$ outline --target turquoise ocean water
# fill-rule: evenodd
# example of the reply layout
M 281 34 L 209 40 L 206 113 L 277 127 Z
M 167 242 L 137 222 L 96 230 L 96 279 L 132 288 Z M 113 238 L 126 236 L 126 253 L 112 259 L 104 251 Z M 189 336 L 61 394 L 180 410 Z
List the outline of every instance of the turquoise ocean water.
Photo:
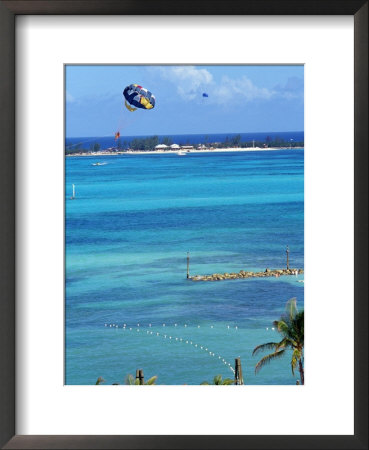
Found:
M 296 296 L 299 308 L 303 308 L 304 298 L 303 275 L 264 279 L 246 279 L 215 282 L 191 282 L 186 279 L 186 252 L 190 252 L 190 271 L 192 275 L 285 267 L 286 245 L 290 246 L 290 267 L 304 268 L 304 151 L 297 149 L 276 151 L 157 155 L 126 155 L 66 158 L 66 294 L 65 305 L 66 343 L 65 384 L 94 384 L 100 375 L 109 383 L 123 383 L 126 375 L 142 367 L 146 378 L 157 374 L 159 384 L 198 384 L 219 374 L 225 377 L 233 377 L 234 358 L 241 356 L 245 384 L 295 384 L 298 374 L 292 375 L 288 357 L 272 363 L 255 375 L 254 366 L 260 357 L 252 357 L 252 349 L 258 344 L 277 340 L 279 336 L 271 322 L 280 316 L 288 299 Z M 76 187 L 76 200 L 70 200 L 73 183 Z M 92 166 L 96 161 L 108 163 L 100 166 Z

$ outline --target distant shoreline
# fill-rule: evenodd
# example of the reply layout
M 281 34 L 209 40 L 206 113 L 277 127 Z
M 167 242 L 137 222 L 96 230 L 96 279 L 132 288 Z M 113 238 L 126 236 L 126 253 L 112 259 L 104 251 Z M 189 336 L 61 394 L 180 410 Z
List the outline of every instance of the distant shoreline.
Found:
M 65 157 L 88 157 L 105 156 L 124 155 L 126 154 L 131 155 L 150 154 L 154 155 L 173 154 L 177 154 L 179 153 L 184 156 L 188 153 L 207 153 L 230 152 L 250 152 L 273 151 L 284 150 L 288 151 L 297 150 L 303 150 L 305 147 L 282 147 L 264 148 L 254 147 L 252 148 L 219 148 L 210 150 L 208 149 L 200 149 L 180 150 L 182 149 L 174 150 L 161 150 L 139 151 L 135 150 L 115 151 L 81 152 L 81 153 L 66 154 Z

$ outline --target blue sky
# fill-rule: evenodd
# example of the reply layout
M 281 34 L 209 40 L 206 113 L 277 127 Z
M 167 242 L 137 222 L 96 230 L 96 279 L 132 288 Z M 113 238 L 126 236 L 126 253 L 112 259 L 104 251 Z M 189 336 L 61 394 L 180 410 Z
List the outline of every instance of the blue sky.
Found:
M 86 66 L 66 66 L 66 137 L 88 137 L 113 135 L 119 129 L 121 136 L 218 133 L 298 131 L 304 131 L 304 66 L 156 66 L 84 65 Z M 150 90 L 156 97 L 155 109 L 130 112 L 125 108 L 122 94 L 124 87 L 132 83 L 136 83 Z M 204 92 L 208 93 L 208 99 L 201 96 Z

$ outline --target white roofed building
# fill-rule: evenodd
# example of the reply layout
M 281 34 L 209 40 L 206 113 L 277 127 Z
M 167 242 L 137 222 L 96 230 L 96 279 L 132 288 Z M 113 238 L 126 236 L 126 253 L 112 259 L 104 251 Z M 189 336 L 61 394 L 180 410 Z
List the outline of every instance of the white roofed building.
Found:
M 155 146 L 155 149 L 158 150 L 164 150 L 168 148 L 168 146 L 164 144 L 159 144 Z

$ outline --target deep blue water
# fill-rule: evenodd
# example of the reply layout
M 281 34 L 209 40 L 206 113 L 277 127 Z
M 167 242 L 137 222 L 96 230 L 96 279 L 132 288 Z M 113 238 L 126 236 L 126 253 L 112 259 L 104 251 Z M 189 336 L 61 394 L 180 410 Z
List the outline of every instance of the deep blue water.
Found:
M 219 142 L 225 142 L 227 137 L 230 139 L 238 134 L 241 134 L 241 142 L 251 142 L 252 140 L 265 142 L 269 136 L 273 141 L 278 138 L 290 143 L 291 139 L 296 142 L 304 142 L 304 131 L 298 131 L 296 132 L 268 132 L 248 133 L 230 133 L 208 134 L 195 134 L 173 135 L 158 136 L 160 143 L 164 137 L 169 137 L 175 143 L 182 145 L 191 143 L 196 144 L 201 144 Z M 82 147 L 88 149 L 91 144 L 99 143 L 102 149 L 112 147 L 116 145 L 116 141 L 114 140 L 114 136 L 106 136 L 102 137 L 74 137 L 66 139 L 66 146 L 71 145 L 75 146 L 80 143 Z M 122 134 L 121 139 L 122 145 L 125 141 L 128 145 L 133 139 L 147 137 L 150 136 L 126 136 Z
M 225 377 L 233 377 L 228 363 L 233 366 L 235 357 L 241 356 L 246 384 L 295 384 L 298 375 L 292 376 L 288 357 L 271 364 L 255 376 L 254 367 L 259 358 L 252 356 L 252 349 L 258 344 L 279 339 L 278 332 L 272 330 L 272 321 L 280 316 L 288 299 L 297 296 L 298 306 L 302 309 L 304 300 L 303 275 L 279 278 L 234 280 L 219 282 L 191 282 L 186 279 L 186 253 L 190 251 L 190 271 L 191 275 L 285 267 L 286 245 L 290 246 L 290 266 L 304 267 L 304 150 L 188 154 L 183 157 L 176 155 L 121 155 L 98 157 L 66 157 L 66 384 L 93 384 L 100 375 L 109 383 L 122 382 L 127 374 L 143 367 L 146 377 L 158 375 L 158 384 L 198 384 L 220 373 Z M 71 201 L 72 183 L 76 185 L 76 199 Z M 101 166 L 92 166 L 95 161 L 108 163 Z

